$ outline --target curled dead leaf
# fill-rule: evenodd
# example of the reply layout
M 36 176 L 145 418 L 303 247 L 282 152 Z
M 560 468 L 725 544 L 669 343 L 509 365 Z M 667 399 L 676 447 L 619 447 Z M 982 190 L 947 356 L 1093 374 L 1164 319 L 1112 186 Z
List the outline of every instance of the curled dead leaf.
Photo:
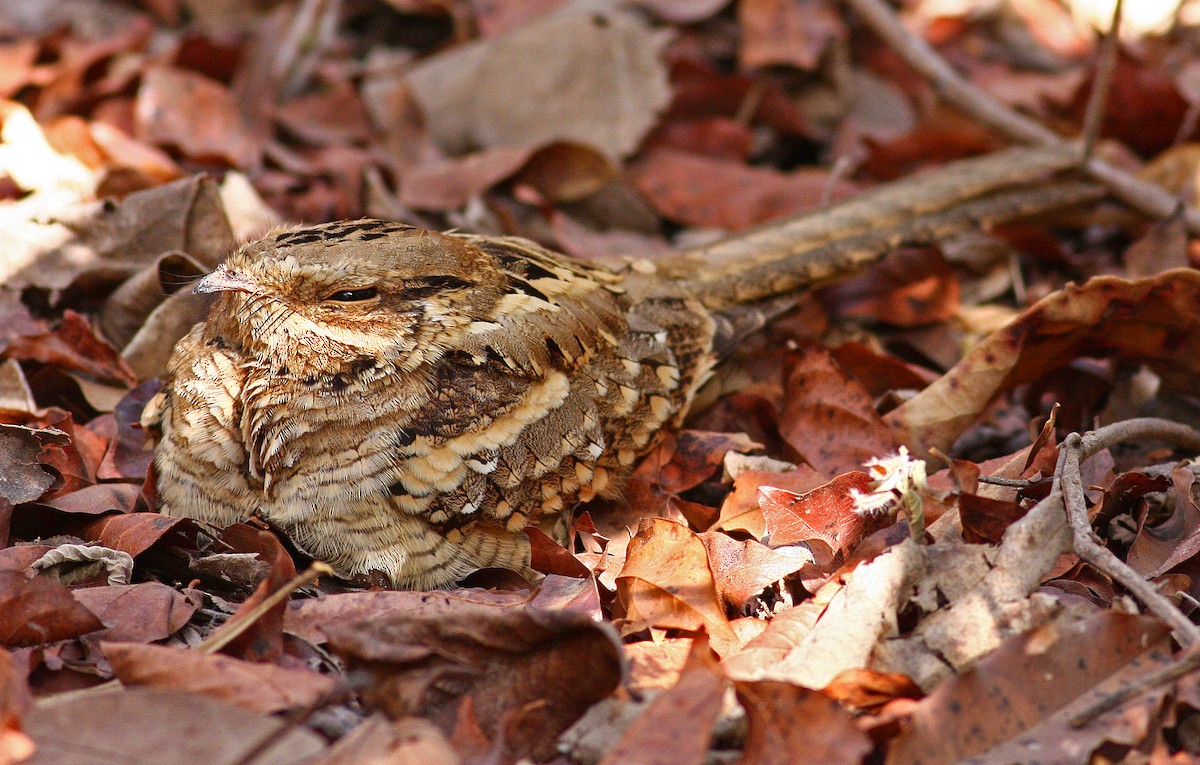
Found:
M 307 707 L 330 693 L 335 687 L 335 680 L 310 669 L 286 668 L 270 664 L 249 662 L 227 656 L 174 647 L 121 642 L 105 642 L 101 647 L 117 678 L 125 685 L 196 693 L 262 714 Z
M 383 709 L 396 719 L 415 714 L 432 720 L 446 732 L 453 730 L 462 699 L 470 698 L 481 731 L 493 740 L 501 736 L 509 753 L 547 760 L 556 752 L 556 738 L 592 705 L 612 692 L 625 674 L 619 639 L 610 626 L 578 613 L 458 603 L 434 618 L 407 614 L 385 614 L 364 622 L 325 626 L 332 649 L 369 679 L 361 694 L 369 706 Z
M 886 420 L 901 441 L 918 454 L 931 447 L 947 450 L 956 437 L 983 412 L 988 403 L 996 396 L 1020 384 L 1034 380 L 1082 356 L 1114 356 L 1124 361 L 1148 363 L 1174 389 L 1191 391 L 1200 372 L 1200 271 L 1178 269 L 1134 281 L 1108 276 L 1096 277 L 1081 285 L 1071 285 L 1044 298 L 1012 322 L 980 343 L 946 374 L 886 416 Z

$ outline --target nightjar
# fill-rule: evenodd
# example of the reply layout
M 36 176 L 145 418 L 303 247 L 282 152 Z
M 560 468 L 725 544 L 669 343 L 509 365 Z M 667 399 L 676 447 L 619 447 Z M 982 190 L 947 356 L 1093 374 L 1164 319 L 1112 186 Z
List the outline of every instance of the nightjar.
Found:
M 638 457 L 651 449 L 661 428 L 678 425 L 717 361 L 791 299 L 781 297 L 809 282 L 811 275 L 778 262 L 738 264 L 736 280 L 717 267 L 709 276 L 679 260 L 671 272 L 642 260 L 609 267 L 578 262 L 523 239 L 438 233 L 392 222 L 359 220 L 276 231 L 241 248 L 195 286 L 197 292 L 218 293 L 207 320 L 194 327 L 175 349 L 165 386 L 146 408 L 142 422 L 157 438 L 155 464 L 160 511 L 223 526 L 259 513 L 309 554 L 347 575 L 384 574 L 396 588 L 445 587 L 478 567 L 499 566 L 527 572 L 530 553 L 525 524 L 591 498 L 615 496 Z

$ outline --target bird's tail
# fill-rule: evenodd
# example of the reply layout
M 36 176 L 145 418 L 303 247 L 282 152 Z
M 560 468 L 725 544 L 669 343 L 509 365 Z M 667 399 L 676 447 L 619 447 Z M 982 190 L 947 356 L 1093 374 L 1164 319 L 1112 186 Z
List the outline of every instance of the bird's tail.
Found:
M 901 244 L 929 244 L 961 232 L 1100 198 L 1104 193 L 1097 186 L 1077 181 L 1047 181 L 1051 177 L 1079 164 L 1078 147 L 1060 145 L 1051 147 L 1018 148 L 951 163 L 939 169 L 880 186 L 832 206 L 731 236 L 714 244 L 684 250 L 654 263 L 653 279 L 667 278 L 686 294 L 699 297 L 710 310 L 721 311 L 734 306 L 753 304 L 850 274 Z

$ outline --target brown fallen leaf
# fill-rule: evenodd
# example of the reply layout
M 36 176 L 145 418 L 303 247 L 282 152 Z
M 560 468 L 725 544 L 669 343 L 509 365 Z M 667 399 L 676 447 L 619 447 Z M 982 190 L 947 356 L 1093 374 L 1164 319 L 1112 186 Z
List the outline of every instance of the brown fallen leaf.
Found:
M 35 39 L 19 39 L 0 45 L 0 98 L 8 99 L 29 82 L 41 44 Z
M 276 109 L 275 117 L 286 129 L 308 143 L 316 145 L 339 143 L 366 142 L 371 136 L 373 129 L 366 109 L 357 91 L 345 80 L 335 80 L 319 91 L 291 99 Z
M 1126 249 L 1124 259 L 1128 276 L 1132 278 L 1149 277 L 1170 269 L 1188 267 L 1188 247 L 1189 237 L 1184 223 L 1181 217 L 1177 215 L 1170 218 L 1153 223 L 1145 234 Z
M 936 373 L 904 362 L 895 356 L 878 352 L 860 342 L 853 341 L 842 344 L 831 350 L 834 359 L 846 374 L 860 382 L 872 397 L 879 397 L 890 391 L 909 389 L 920 390 L 938 377 Z
M 5 464 L 6 480 L 0 483 L 0 497 L 12 504 L 37 500 L 54 484 L 54 477 L 41 466 L 43 462 L 41 458 L 44 448 L 55 442 L 62 446 L 69 442 L 66 434 L 56 430 L 52 431 L 0 423 L 0 463 Z
M 106 516 L 89 524 L 80 533 L 87 540 L 97 542 L 107 547 L 125 552 L 134 557 L 139 555 L 173 532 L 194 536 L 197 528 L 196 523 L 188 519 L 167 517 L 154 513 L 131 513 Z
M 600 621 L 604 619 L 604 615 L 597 581 L 590 573 L 587 577 L 580 578 L 551 574 L 545 577 L 539 584 L 528 602 L 530 607 L 546 610 L 570 610 Z
M 635 471 L 632 480 L 640 480 L 653 485 L 656 490 L 669 494 L 678 494 L 695 487 L 712 476 L 721 465 L 726 454 L 730 451 L 752 451 L 760 446 L 741 433 L 719 433 L 691 430 L 682 430 L 675 433 L 667 434 L 653 452 L 642 459 Z
M 896 699 L 920 699 L 924 695 L 919 687 L 907 676 L 896 673 L 888 673 L 870 669 L 852 669 L 841 673 L 822 689 L 821 693 L 847 707 L 856 711 L 877 711 L 886 704 Z
M 851 714 L 837 702 L 820 692 L 783 682 L 771 680 L 734 683 L 737 696 L 747 714 L 748 728 L 743 755 L 737 765 L 857 765 L 874 748 L 871 739 L 857 727 Z
M 753 148 L 753 130 L 747 125 L 727 117 L 707 117 L 703 118 L 682 118 L 665 121 L 647 138 L 642 150 L 649 155 L 660 149 L 674 149 L 688 154 L 742 163 L 748 162 Z
M 31 704 L 30 692 L 22 672 L 18 670 L 17 663 L 9 651 L 0 651 L 0 763 L 18 763 L 26 760 L 33 753 L 34 745 L 27 735 L 21 729 L 21 719 Z
M 1144 506 L 1144 498 L 1146 494 L 1165 491 L 1171 487 L 1172 481 L 1170 477 L 1163 475 L 1151 476 L 1137 472 L 1129 472 L 1118 475 L 1111 484 L 1105 488 L 1104 494 L 1099 502 L 1093 523 L 1099 535 L 1104 539 L 1109 523 L 1118 515 L 1126 513 L 1135 518 L 1139 517 L 1140 508 Z M 1133 558 L 1126 560 L 1133 566 Z
M 741 163 L 701 156 L 672 149 L 659 149 L 638 162 L 633 171 L 636 186 L 663 216 L 680 223 L 696 227 L 736 230 L 819 207 L 827 199 L 838 200 L 850 195 L 857 188 L 848 182 L 835 179 L 826 170 L 808 169 L 784 173 L 770 169 L 751 167 Z
M 336 684 L 334 680 L 313 670 L 244 661 L 227 656 L 168 646 L 106 641 L 101 647 L 117 678 L 127 687 L 147 687 L 196 693 L 263 714 L 308 707 L 332 692 Z
M 165 66 L 153 66 L 143 72 L 136 103 L 139 137 L 148 142 L 179 148 L 185 155 L 201 161 L 218 162 L 240 168 L 254 168 L 259 165 L 265 136 L 257 135 L 247 123 L 232 92 L 222 84 L 196 72 Z
M 514 179 L 514 183 L 527 186 L 536 191 L 543 203 L 558 205 L 584 200 L 599 191 L 619 177 L 620 169 L 601 152 L 584 144 L 562 141 L 558 141 L 539 148 L 531 156 Z
M 960 286 L 958 276 L 937 248 L 901 248 L 894 250 L 864 273 L 821 290 L 819 294 L 823 303 L 834 317 L 864 320 L 904 327 L 932 325 L 952 319 L 960 308 Z
M 369 621 L 325 626 L 331 648 L 347 662 L 351 671 L 362 671 L 367 681 L 361 691 L 365 703 L 398 719 L 412 715 L 427 717 L 448 733 L 453 730 L 462 699 L 469 697 L 482 732 L 491 740 L 501 738 L 508 753 L 544 760 L 555 755 L 557 737 L 592 705 L 613 691 L 625 674 L 619 639 L 610 626 L 578 613 L 458 603 L 436 617 L 402 614 L 377 615 Z
M 846 39 L 848 32 L 835 4 L 827 0 L 749 0 L 738 4 L 738 19 L 742 26 L 742 42 L 739 51 L 739 64 L 743 70 L 779 64 L 791 65 L 804 70 L 816 69 L 824 50 L 834 42 Z
M 980 343 L 946 374 L 884 417 L 898 437 L 916 454 L 932 447 L 947 450 L 956 437 L 983 412 L 990 400 L 1019 384 L 1035 380 L 1081 356 L 1114 356 L 1126 362 L 1145 362 L 1155 369 L 1169 389 L 1191 391 L 1200 372 L 1200 271 L 1177 269 L 1149 278 L 1132 281 L 1108 276 L 1096 277 L 1081 285 L 1071 285 L 1044 298 L 1009 324 Z
M 774 472 L 755 470 L 745 471 L 734 480 L 734 490 L 726 498 L 722 506 L 719 519 L 713 526 L 713 530 L 744 531 L 760 541 L 767 533 L 758 493 L 762 487 L 768 486 L 800 494 L 810 491 L 826 483 L 827 477 L 807 465 L 800 465 L 794 470 L 783 472 Z
M 104 628 L 104 624 L 89 610 L 73 598 L 69 589 L 58 582 L 45 577 L 27 578 L 24 574 L 13 571 L 0 571 L 0 644 L 10 647 L 42 644 L 79 636 Z
M 590 574 L 590 570 L 566 549 L 534 526 L 525 531 L 531 545 L 531 559 L 530 566 L 536 571 L 546 574 L 554 574 L 576 578 L 587 578 Z
M 677 683 L 690 654 L 693 646 L 697 638 L 664 638 L 660 640 L 644 640 L 625 644 L 625 651 L 630 663 L 630 689 L 636 692 L 669 689 Z
M 80 588 L 72 591 L 72 595 L 107 626 L 103 631 L 90 635 L 89 639 L 146 643 L 162 640 L 174 634 L 186 624 L 204 600 L 198 591 L 190 590 L 184 593 L 159 582 L 143 582 L 138 584 Z
M 26 765 L 105 765 L 116 762 L 155 763 L 159 765 L 194 765 L 198 763 L 232 763 L 249 755 L 258 744 L 272 738 L 264 751 L 256 753 L 254 765 L 290 765 L 324 750 L 324 743 L 316 734 L 283 721 L 197 694 L 178 691 L 138 688 L 67 699 L 37 707 L 24 717 L 25 729 L 38 748 Z
M 772 549 L 754 540 L 736 540 L 722 532 L 706 532 L 699 535 L 708 553 L 708 565 L 711 571 L 718 596 L 725 605 L 736 613 L 742 613 L 745 604 L 775 582 L 799 570 L 810 561 L 810 557 L 797 548 L 780 550 Z
M 785 135 L 814 137 L 816 132 L 803 111 L 779 84 L 760 78 L 754 78 L 720 69 L 707 59 L 681 52 L 675 52 L 672 58 L 671 78 L 674 89 L 674 96 L 666 119 L 690 119 L 721 116 L 732 117 L 740 116 L 748 103 L 754 106 L 751 117 L 754 121 L 763 123 Z
M 274 534 L 243 523 L 237 523 L 223 530 L 220 535 L 221 541 L 237 552 L 255 552 L 269 566 L 267 576 L 259 583 L 254 591 L 222 626 L 226 628 L 250 617 L 254 611 L 265 599 L 297 576 L 294 560 Z M 240 658 L 255 661 L 271 661 L 283 652 L 283 623 L 287 600 L 283 600 L 260 616 L 256 617 L 251 625 L 222 649 L 223 653 Z
M 872 515 L 856 513 L 854 494 L 869 492 L 873 479 L 868 473 L 856 471 L 841 475 L 827 483 L 801 495 L 771 486 L 764 486 L 759 489 L 759 499 L 766 525 L 766 537 L 772 546 L 777 547 L 804 542 L 821 541 L 825 546 L 824 555 L 843 558 L 872 530 Z
M 48 552 L 54 549 L 54 545 L 30 544 L 18 544 L 0 549 L 0 570 L 28 573 L 27 569 L 36 561 Z
M 1083 706 L 1172 661 L 1164 643 L 1167 628 L 1152 619 L 1106 610 L 1083 620 L 1060 619 L 1009 639 L 963 674 L 940 685 L 929 697 L 917 704 L 903 733 L 891 742 L 886 761 L 889 765 L 941 765 L 978 757 L 995 762 L 1048 763 L 1083 762 L 1106 741 L 1130 747 L 1141 742 L 1166 686 L 1135 699 L 1079 728 L 1069 722 Z
M 131 275 L 112 292 L 104 302 L 98 320 L 98 325 L 105 338 L 115 346 L 122 348 L 122 358 L 128 362 L 128 344 L 143 328 L 149 317 L 166 298 L 179 293 L 190 294 L 185 288 L 210 270 L 204 265 L 182 251 L 170 251 L 160 255 L 145 268 Z M 205 299 L 191 296 L 191 302 L 199 306 L 206 306 Z
M 420 210 L 457 210 L 493 186 L 510 177 L 526 164 L 535 151 L 535 146 L 505 146 L 477 151 L 460 157 L 417 165 L 409 169 L 401 179 L 399 198 L 401 204 Z
M 527 593 L 497 590 L 459 589 L 435 592 L 407 591 L 372 591 L 341 593 L 317 598 L 289 602 L 284 621 L 285 630 L 315 644 L 328 642 L 328 630 L 342 624 L 367 621 L 389 613 L 405 613 L 420 619 L 434 619 L 452 615 L 461 609 L 472 607 L 520 607 L 528 601 Z
M 636 148 L 670 98 L 665 67 L 659 57 L 667 39 L 665 33 L 652 29 L 642 18 L 628 11 L 572 8 L 553 13 L 497 38 L 459 46 L 425 60 L 410 70 L 407 78 L 425 113 L 430 133 L 443 149 L 453 155 L 478 147 L 540 145 L 557 140 L 569 140 L 592 146 L 613 157 L 626 155 Z
M 146 448 L 146 433 L 140 426 L 140 415 L 146 404 L 161 387 L 161 381 L 151 380 L 128 392 L 113 410 L 114 432 L 101 464 L 97 468 L 97 479 L 104 481 L 121 480 L 141 480 L 146 476 L 153 458 L 153 451 Z
M 626 612 L 625 634 L 630 634 L 650 627 L 691 631 L 706 630 L 719 654 L 730 651 L 738 642 L 727 617 L 708 563 L 708 555 L 704 542 L 683 525 L 662 519 L 646 519 L 628 545 L 625 563 L 616 580 L 618 597 Z
M 335 742 L 326 753 L 314 760 L 306 761 L 305 765 L 400 765 L 404 763 L 419 763 L 423 765 L 460 765 L 463 761 L 441 730 L 427 720 L 417 717 L 404 718 L 393 722 L 378 713 L 370 716 Z
M 76 312 L 69 310 L 64 313 L 62 322 L 57 329 L 43 334 L 13 338 L 5 350 L 7 357 L 22 360 L 30 360 L 55 365 L 64 370 L 75 371 L 88 375 L 99 381 L 130 388 L 137 382 L 136 377 L 112 347 L 95 333 L 87 320 Z
M 106 483 L 91 485 L 35 503 L 41 507 L 48 508 L 63 513 L 87 515 L 101 515 L 113 512 L 124 514 L 133 512 L 140 496 L 140 487 L 133 484 Z
M 638 5 L 651 11 L 658 17 L 664 20 L 680 24 L 689 24 L 701 21 L 710 17 L 722 9 L 727 4 L 719 0 L 639 0 Z
M 876 413 L 870 397 L 860 383 L 847 377 L 826 350 L 813 347 L 789 357 L 784 404 L 779 419 L 779 430 L 790 446 L 817 470 L 831 476 L 859 469 L 868 459 L 885 456 L 895 451 L 898 444 L 881 417 Z
M 1137 534 L 1128 552 L 1127 561 L 1134 570 L 1149 579 L 1155 579 L 1200 552 L 1200 510 L 1195 501 L 1193 493 L 1194 474 L 1185 467 L 1178 467 L 1171 472 L 1171 480 L 1175 490 L 1175 500 L 1170 513 L 1151 524 L 1145 516 L 1141 519 Z
M 720 712 L 728 681 L 713 657 L 706 640 L 695 640 L 679 679 L 674 686 L 657 696 L 626 730 L 619 740 L 601 761 L 599 765 L 701 765 L 708 754 L 713 726 Z
M 725 658 L 723 665 L 730 677 L 736 680 L 775 679 L 815 689 L 823 688 L 845 670 L 867 668 L 878 649 L 896 637 L 897 614 L 907 604 L 912 587 L 927 572 L 919 546 L 907 539 L 843 575 L 844 584 L 835 579 L 822 587 L 813 598 L 775 616 L 762 633 L 748 642 L 742 650 Z
M 963 540 L 972 543 L 998 543 L 1002 537 L 1005 530 L 1024 515 L 1029 509 L 1016 502 L 989 498 L 971 494 L 958 494 L 957 501 L 961 521 Z
M 51 409 L 45 421 L 51 433 L 58 430 L 67 437 L 68 443 L 59 443 L 46 438 L 41 459 L 42 463 L 60 475 L 45 498 L 54 498 L 94 484 L 96 480 L 96 471 L 106 448 L 105 437 L 75 423 L 75 416 Z M 43 378 L 35 381 L 45 384 L 53 384 Z M 49 368 L 42 368 L 43 376 Z

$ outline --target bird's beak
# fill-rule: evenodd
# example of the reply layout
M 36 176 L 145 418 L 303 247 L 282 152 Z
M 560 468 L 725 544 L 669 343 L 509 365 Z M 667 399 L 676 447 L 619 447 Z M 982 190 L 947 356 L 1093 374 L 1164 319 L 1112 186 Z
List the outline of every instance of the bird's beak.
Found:
M 245 276 L 229 269 L 225 265 L 221 265 L 198 281 L 193 288 L 193 293 L 206 293 L 230 291 L 238 291 L 252 294 L 258 291 L 257 285 Z

